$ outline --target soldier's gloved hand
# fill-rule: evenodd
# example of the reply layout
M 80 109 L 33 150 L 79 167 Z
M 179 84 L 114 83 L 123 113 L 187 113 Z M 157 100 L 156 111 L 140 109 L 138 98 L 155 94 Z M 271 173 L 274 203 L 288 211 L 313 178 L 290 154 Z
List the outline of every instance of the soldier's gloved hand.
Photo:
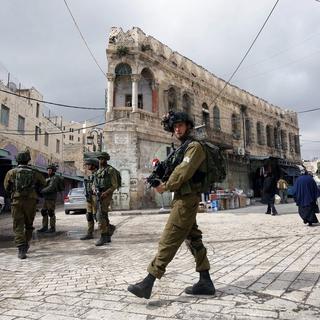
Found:
M 95 214 L 93 214 L 93 217 L 94 221 L 98 222 L 97 221 L 97 215 Z

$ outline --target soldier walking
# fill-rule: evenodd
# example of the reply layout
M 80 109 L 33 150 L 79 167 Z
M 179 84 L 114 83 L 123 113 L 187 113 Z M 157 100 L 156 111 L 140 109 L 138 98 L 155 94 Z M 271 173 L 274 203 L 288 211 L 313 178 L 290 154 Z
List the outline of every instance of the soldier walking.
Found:
M 111 158 L 107 152 L 100 152 L 97 157 L 99 161 L 99 168 L 94 177 L 93 188 L 97 197 L 97 205 L 100 210 L 97 211 L 97 216 L 98 224 L 101 235 L 99 240 L 94 244 L 97 246 L 101 246 L 107 243 L 111 242 L 111 236 L 114 234 L 115 226 L 110 223 L 108 215 L 109 207 L 111 203 L 112 199 L 113 192 L 117 189 L 118 185 L 117 177 L 115 169 L 111 166 L 106 163 Z
M 95 194 L 93 194 L 93 185 L 95 173 L 96 173 L 99 167 L 99 160 L 95 158 L 90 158 L 85 160 L 85 164 L 87 168 L 91 173 L 85 181 L 85 190 L 87 202 L 87 211 L 86 216 L 88 225 L 87 234 L 79 239 L 84 240 L 86 240 L 93 239 L 94 225 L 94 221 L 97 221 L 96 212 L 97 214 L 97 198 Z
M 209 295 L 214 295 L 215 289 L 209 273 L 210 265 L 207 256 L 207 251 L 202 242 L 202 233 L 198 227 L 196 219 L 197 211 L 201 197 L 200 190 L 201 186 L 193 178 L 200 167 L 206 158 L 206 154 L 203 148 L 199 142 L 194 140 L 191 135 L 191 131 L 194 126 L 193 120 L 184 112 L 169 113 L 166 123 L 165 130 L 172 132 L 181 141 L 181 147 L 177 151 L 184 153 L 175 155 L 176 160 L 181 157 L 181 162 L 175 167 L 168 180 L 155 188 L 160 193 L 167 191 L 174 192 L 174 197 L 170 214 L 160 239 L 159 243 L 158 252 L 147 268 L 148 274 L 142 281 L 128 287 L 128 291 L 141 298 L 150 298 L 155 279 L 159 279 L 164 275 L 167 265 L 171 262 L 184 240 L 195 259 L 196 265 L 196 270 L 200 275 L 199 281 L 195 284 L 185 289 L 186 294 Z M 183 145 L 188 145 L 183 149 Z
M 21 260 L 27 258 L 26 254 L 28 251 L 32 237 L 33 229 L 34 231 L 33 224 L 36 212 L 37 191 L 41 189 L 45 186 L 46 182 L 44 178 L 40 172 L 30 167 L 27 163 L 31 160 L 30 153 L 26 151 L 27 152 L 21 152 L 17 154 L 16 159 L 18 166 L 15 168 L 8 171 L 5 177 L 4 184 L 5 189 L 11 196 L 11 211 L 13 219 L 13 229 L 15 236 L 15 243 L 18 249 L 18 256 Z
M 56 166 L 52 164 L 47 167 L 48 177 L 46 180 L 46 187 L 41 190 L 41 194 L 42 194 L 44 198 L 44 202 L 43 207 L 41 210 L 42 217 L 42 228 L 37 230 L 38 232 L 43 233 L 56 233 L 56 221 L 55 210 L 57 197 L 57 193 L 61 191 L 60 186 L 60 177 L 56 175 Z M 50 219 L 50 229 L 47 228 Z

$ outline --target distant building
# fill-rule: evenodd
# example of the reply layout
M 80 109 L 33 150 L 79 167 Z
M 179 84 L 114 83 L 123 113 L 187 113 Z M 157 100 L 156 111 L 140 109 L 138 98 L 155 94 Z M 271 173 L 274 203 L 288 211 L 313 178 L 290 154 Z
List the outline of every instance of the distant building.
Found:
M 63 153 L 63 135 L 61 127 L 62 119 L 61 117 L 54 116 L 50 113 L 46 114 L 42 103 L 27 98 L 35 99 L 42 101 L 43 97 L 35 88 L 25 89 L 19 89 L 11 83 L 8 87 L 0 81 L 0 89 L 8 92 L 0 91 L 0 151 L 2 148 L 2 160 L 0 163 L 2 173 L 7 172 L 15 162 L 15 157 L 17 153 L 27 148 L 30 150 L 31 158 L 30 164 L 45 174 L 47 165 L 53 163 L 58 166 L 58 172 L 65 177 L 66 187 L 66 191 L 83 180 L 77 176 L 76 168 L 69 165 L 65 165 Z M 1 175 L 0 186 L 0 193 L 3 189 L 3 178 Z M 9 94 L 14 93 L 15 95 Z
M 228 160 L 228 174 L 226 180 L 222 185 L 227 188 L 255 189 L 255 174 L 259 173 L 259 169 L 270 156 L 279 160 L 285 174 L 293 174 L 293 164 L 301 162 L 298 120 L 296 112 L 279 108 L 233 85 L 228 85 L 213 105 L 215 98 L 224 86 L 226 82 L 184 56 L 174 51 L 151 36 L 147 36 L 141 29 L 135 28 L 125 32 L 120 28 L 112 28 L 107 48 L 108 72 L 106 121 L 113 120 L 105 125 L 104 134 L 106 147 L 111 156 L 111 162 L 121 171 L 123 184 L 120 192 L 114 194 L 114 207 L 126 209 L 133 208 L 142 208 L 160 206 L 162 201 L 159 195 L 145 187 L 144 179 L 152 171 L 151 162 L 154 158 L 164 159 L 169 152 L 172 139 L 170 135 L 163 130 L 160 124 L 161 116 L 171 110 L 182 110 L 190 114 L 209 140 L 224 149 Z M 165 202 L 169 203 L 170 195 L 164 195 Z

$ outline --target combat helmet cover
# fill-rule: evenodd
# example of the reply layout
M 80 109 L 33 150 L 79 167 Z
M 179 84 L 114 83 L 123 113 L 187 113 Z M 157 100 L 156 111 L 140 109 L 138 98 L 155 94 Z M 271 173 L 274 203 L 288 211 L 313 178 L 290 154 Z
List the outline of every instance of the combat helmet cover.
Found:
M 101 152 L 97 154 L 97 159 L 103 159 L 110 160 L 110 155 L 106 152 Z
M 190 126 L 191 129 L 194 128 L 194 122 L 192 118 L 190 117 L 188 113 L 184 112 L 181 111 L 177 112 L 170 111 L 167 115 L 164 116 L 161 123 L 163 126 L 165 131 L 174 132 L 174 126 L 176 123 L 180 123 L 183 122 Z
M 19 163 L 28 163 L 31 159 L 30 153 L 27 149 L 27 151 L 23 151 L 18 153 L 16 156 L 16 161 Z

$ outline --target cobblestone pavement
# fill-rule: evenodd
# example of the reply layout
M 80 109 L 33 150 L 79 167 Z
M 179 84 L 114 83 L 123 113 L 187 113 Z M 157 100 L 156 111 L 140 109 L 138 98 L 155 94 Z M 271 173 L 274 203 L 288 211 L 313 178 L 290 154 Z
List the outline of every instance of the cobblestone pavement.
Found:
M 86 231 L 85 215 L 66 215 L 60 210 L 57 215 L 57 236 L 45 235 L 34 239 L 27 260 L 18 260 L 11 236 L 11 219 L 9 215 L 0 216 L 0 320 L 21 319 L 61 320 L 82 319 L 133 319 L 138 320 L 169 319 L 320 319 L 320 254 L 320 226 L 310 227 L 303 225 L 294 204 L 278 206 L 279 216 L 264 215 L 264 207 L 256 206 L 227 212 L 209 213 L 199 213 L 198 222 L 204 233 L 204 238 L 212 268 L 210 272 L 217 289 L 216 297 L 187 296 L 183 291 L 185 287 L 197 281 L 198 275 L 194 270 L 194 261 L 184 245 L 168 268 L 165 277 L 156 282 L 151 300 L 137 299 L 126 290 L 129 283 L 134 283 L 146 275 L 146 267 L 156 252 L 158 239 L 167 218 L 167 214 L 141 215 L 115 215 L 110 218 L 117 228 L 111 244 L 99 248 L 94 246 L 94 240 L 80 241 L 79 237 Z M 40 214 L 37 214 L 35 226 L 40 227 Z

